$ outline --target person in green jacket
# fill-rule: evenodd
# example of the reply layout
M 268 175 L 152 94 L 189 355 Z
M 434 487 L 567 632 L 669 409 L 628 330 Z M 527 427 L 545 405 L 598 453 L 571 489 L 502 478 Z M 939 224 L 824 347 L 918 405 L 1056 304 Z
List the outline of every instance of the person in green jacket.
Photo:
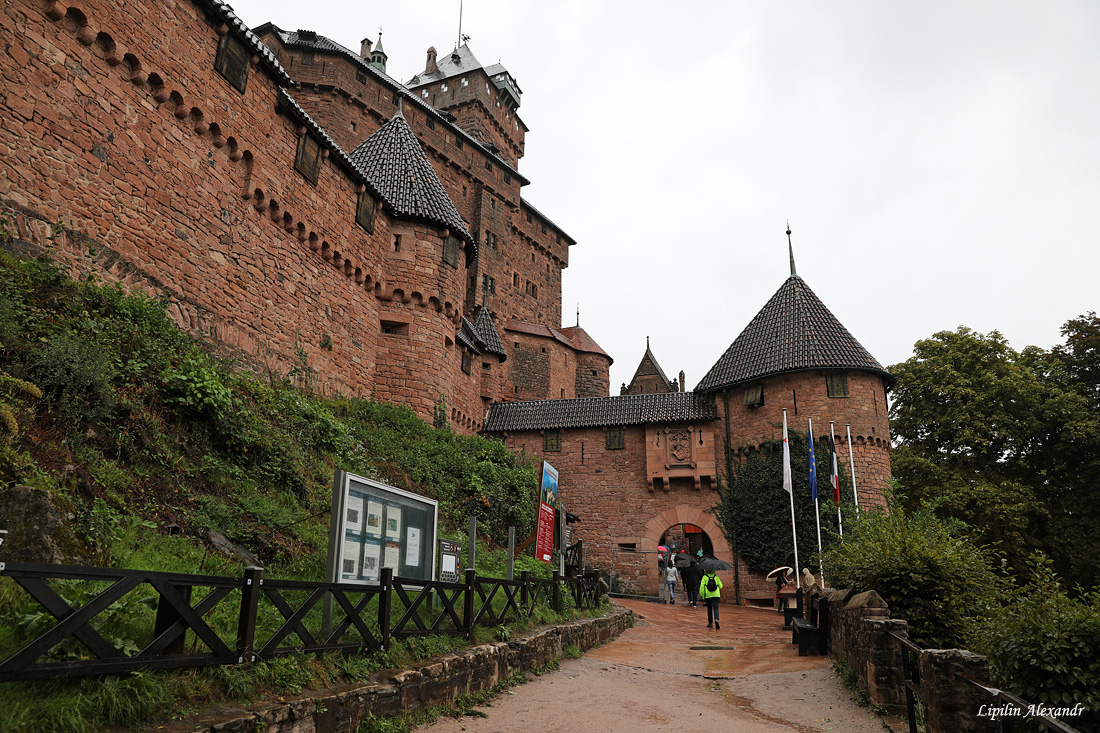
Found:
M 708 628 L 720 629 L 719 616 L 719 604 L 722 581 L 712 569 L 704 573 L 700 583 L 699 593 L 707 605 Z

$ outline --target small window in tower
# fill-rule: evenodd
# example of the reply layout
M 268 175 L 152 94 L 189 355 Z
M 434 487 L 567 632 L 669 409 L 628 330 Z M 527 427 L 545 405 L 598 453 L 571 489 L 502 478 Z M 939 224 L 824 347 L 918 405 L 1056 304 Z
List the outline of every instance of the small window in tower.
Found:
M 455 143 L 457 148 L 459 149 L 463 149 L 464 145 L 463 141 L 460 136 L 456 135 L 455 138 Z
M 381 332 L 386 335 L 407 336 L 409 332 L 409 323 L 395 322 L 382 320 L 380 323 L 381 325 Z
M 489 231 L 485 231 L 485 239 L 484 243 L 486 247 L 489 247 L 491 242 L 491 236 Z
M 454 267 L 458 267 L 459 253 L 459 240 L 455 237 L 449 235 L 444 242 L 443 251 L 443 262 Z
M 303 52 L 301 58 L 301 65 L 308 66 L 314 65 L 314 54 L 311 50 L 307 52 Z
M 547 228 L 545 224 L 542 224 L 541 227 L 541 232 L 542 234 L 546 234 L 547 232 Z
M 441 92 L 445 92 L 448 91 L 448 85 L 445 83 L 444 82 L 441 86 Z
M 546 430 L 543 436 L 543 450 L 546 452 L 557 452 L 562 450 L 561 443 L 561 435 L 560 430 Z
M 422 92 L 422 97 L 426 99 L 429 95 L 429 91 L 426 87 Z
M 374 232 L 373 224 L 376 208 L 376 201 L 369 191 L 365 190 L 359 194 L 356 213 L 356 220 L 357 224 L 370 233 Z
M 609 426 L 606 430 L 606 437 L 605 448 L 608 450 L 617 450 L 625 448 L 625 438 L 623 426 Z
M 494 278 L 484 273 L 482 283 L 483 291 L 488 294 L 495 294 L 495 282 Z
M 846 372 L 828 372 L 826 375 L 828 397 L 833 398 L 845 398 L 849 397 L 848 381 Z
M 498 242 L 497 237 L 494 233 L 492 236 L 492 240 L 491 247 L 493 250 L 497 249 L 497 244 Z
M 221 37 L 215 61 L 215 69 L 232 84 L 239 91 L 243 93 L 246 87 L 250 56 L 241 42 L 233 36 L 227 33 Z
M 356 123 L 354 122 L 350 122 L 350 129 L 352 132 L 356 131 Z
M 504 180 L 505 184 L 510 184 L 511 182 L 511 178 L 510 174 L 505 174 Z
M 482 362 L 482 367 L 483 371 L 490 371 L 491 369 L 491 363 L 487 362 Z
M 763 384 L 759 382 L 746 386 L 744 396 L 744 405 L 751 407 L 759 407 L 764 404 L 763 389 Z
M 472 367 L 472 356 L 471 352 L 464 350 L 462 356 L 462 365 L 461 363 L 462 371 L 466 374 L 470 374 Z
M 490 200 L 491 208 L 493 210 L 495 210 L 495 198 Z
M 401 252 L 401 234 L 395 234 L 393 243 L 395 252 Z
M 486 170 L 492 171 L 492 163 L 488 160 L 485 161 L 485 166 Z
M 526 215 L 526 221 L 529 223 L 533 222 L 532 221 L 532 216 L 530 212 L 529 211 Z
M 321 148 L 319 140 L 307 132 L 299 140 L 295 162 L 295 168 L 313 183 L 317 182 L 319 173 L 321 154 Z
M 461 84 L 463 87 L 468 86 L 468 81 L 466 78 L 462 78 L 461 80 Z
M 434 118 L 429 115 L 426 118 L 426 124 L 429 129 L 435 129 L 435 123 Z
M 514 288 L 518 288 L 518 280 L 519 278 L 518 273 L 514 273 L 513 276 L 513 286 Z
M 366 83 L 367 78 L 366 73 L 363 69 L 358 69 L 356 72 L 356 80 L 360 83 Z

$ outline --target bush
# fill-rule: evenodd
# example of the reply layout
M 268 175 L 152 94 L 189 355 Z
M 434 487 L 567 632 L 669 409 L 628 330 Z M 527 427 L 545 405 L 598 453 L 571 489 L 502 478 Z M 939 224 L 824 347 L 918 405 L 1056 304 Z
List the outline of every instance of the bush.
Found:
M 1077 599 L 1070 598 L 1061 587 L 1051 560 L 1040 553 L 1035 553 L 1028 560 L 1031 579 L 1008 604 L 997 612 L 976 621 L 973 649 L 988 656 L 993 681 L 1028 701 L 1054 707 L 1071 707 L 1080 703 L 1087 710 L 1082 717 L 1066 717 L 1066 722 L 1081 730 L 1100 730 L 1100 589 L 1080 593 Z
M 930 648 L 964 648 L 971 619 L 994 612 L 1004 581 L 992 571 L 993 557 L 961 535 L 962 526 L 937 518 L 928 508 L 909 513 L 891 502 L 890 511 L 865 511 L 846 524 L 844 540 L 826 551 L 824 563 L 831 585 L 861 591 L 874 590 L 889 604 L 892 617 L 906 620 L 909 625 L 909 634 L 915 643 Z

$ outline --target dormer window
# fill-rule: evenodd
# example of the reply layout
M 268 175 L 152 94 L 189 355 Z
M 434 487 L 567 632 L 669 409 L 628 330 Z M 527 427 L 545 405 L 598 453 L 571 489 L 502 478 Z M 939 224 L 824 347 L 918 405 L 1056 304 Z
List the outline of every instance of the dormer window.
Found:
M 215 69 L 239 91 L 243 93 L 246 86 L 250 57 L 243 44 L 235 37 L 227 33 L 221 37 L 215 61 Z
M 465 87 L 468 86 L 468 81 L 466 78 L 462 78 L 461 81 L 461 86 Z
M 310 51 L 308 52 L 303 52 L 301 58 L 301 65 L 308 66 L 314 65 L 314 52 Z
M 763 384 L 759 382 L 754 384 L 749 385 L 745 388 L 744 399 L 744 405 L 750 407 L 759 407 L 764 404 L 763 389 Z
M 320 167 L 321 151 L 320 141 L 310 133 L 305 133 L 300 137 L 296 154 L 295 168 L 313 183 L 317 182 Z

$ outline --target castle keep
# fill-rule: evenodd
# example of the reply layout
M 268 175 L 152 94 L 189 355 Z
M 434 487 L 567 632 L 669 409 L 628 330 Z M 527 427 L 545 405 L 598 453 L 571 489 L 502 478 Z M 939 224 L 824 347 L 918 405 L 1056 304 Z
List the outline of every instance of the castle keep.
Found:
M 862 504 L 879 502 L 889 474 L 888 373 L 856 341 L 794 272 L 690 393 L 681 377 L 669 380 L 648 347 L 633 381 L 610 397 L 610 356 L 580 327 L 561 327 L 561 283 L 574 239 L 521 195 L 526 126 L 519 115 L 522 89 L 502 65 L 483 66 L 465 44 L 443 54 L 429 47 L 423 71 L 403 83 L 389 76 L 381 37 L 353 51 L 313 32 L 265 25 L 250 30 L 219 0 L 155 3 L 148 0 L 11 0 L 0 17 L 7 46 L 1 58 L 0 210 L 14 234 L 7 246 L 27 254 L 49 249 L 67 268 L 164 299 L 174 321 L 259 369 L 283 376 L 306 363 L 323 392 L 361 395 L 408 405 L 426 420 L 444 420 L 460 433 L 482 432 L 553 463 L 561 472 L 561 500 L 583 518 L 577 529 L 598 565 L 616 548 L 651 549 L 673 533 L 731 560 L 733 556 L 711 513 L 719 479 L 736 465 L 736 453 L 775 435 L 781 409 L 826 431 L 829 421 L 850 426 Z M 637 567 L 635 581 L 655 584 L 655 568 Z M 712 333 L 717 352 L 732 334 Z

